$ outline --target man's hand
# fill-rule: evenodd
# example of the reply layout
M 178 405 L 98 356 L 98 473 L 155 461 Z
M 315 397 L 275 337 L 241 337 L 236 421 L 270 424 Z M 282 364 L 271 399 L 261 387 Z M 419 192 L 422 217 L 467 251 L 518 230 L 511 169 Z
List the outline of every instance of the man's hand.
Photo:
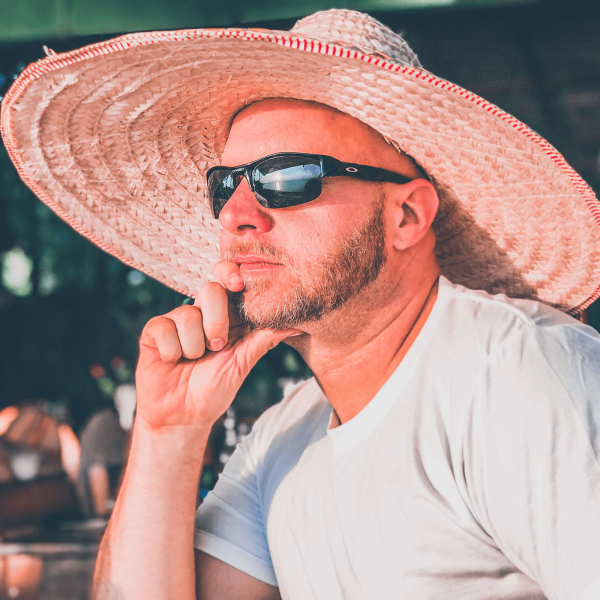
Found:
M 253 366 L 271 348 L 287 337 L 299 333 L 293 330 L 275 331 L 267 329 L 250 331 L 249 326 L 241 321 L 232 300 L 232 293 L 240 292 L 244 286 L 237 264 L 221 260 L 214 268 L 215 281 L 204 284 L 193 304 L 179 307 L 165 315 L 151 319 L 143 330 L 140 341 L 140 355 L 136 373 L 136 382 L 138 402 L 137 415 L 150 429 L 185 425 L 209 428 L 230 406 L 237 391 Z
M 250 330 L 240 319 L 230 295 L 244 288 L 237 264 L 221 262 L 215 266 L 215 282 L 207 283 L 200 291 L 194 305 L 181 306 L 166 315 L 152 319 L 143 330 L 140 342 L 140 356 L 136 373 L 138 409 L 126 474 L 98 555 L 93 596 L 96 600 L 111 598 L 161 600 L 194 600 L 197 588 L 199 598 L 240 598 L 253 599 L 278 597 L 276 589 L 201 553 L 198 564 L 203 576 L 196 584 L 194 554 L 192 544 L 197 491 L 204 451 L 212 425 L 231 403 L 241 384 L 259 358 L 270 348 L 295 331 Z

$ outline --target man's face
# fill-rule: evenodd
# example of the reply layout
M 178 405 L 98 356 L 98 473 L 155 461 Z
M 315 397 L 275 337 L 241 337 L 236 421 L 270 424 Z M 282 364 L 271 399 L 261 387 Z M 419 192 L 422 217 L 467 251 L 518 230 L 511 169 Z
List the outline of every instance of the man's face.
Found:
M 293 207 L 269 209 L 260 205 L 244 180 L 220 213 L 222 258 L 239 264 L 245 287 L 239 298 L 240 315 L 255 326 L 282 329 L 317 320 L 342 306 L 376 280 L 386 261 L 385 200 L 384 185 L 350 178 L 335 177 L 323 179 L 323 190 L 319 198 L 309 203 Z M 410 174 L 411 165 L 376 132 L 358 120 L 319 104 L 290 100 L 268 100 L 251 105 L 235 118 L 222 158 L 222 165 L 237 166 L 277 152 L 300 152 L 329 155 L 343 161 L 364 164 Z

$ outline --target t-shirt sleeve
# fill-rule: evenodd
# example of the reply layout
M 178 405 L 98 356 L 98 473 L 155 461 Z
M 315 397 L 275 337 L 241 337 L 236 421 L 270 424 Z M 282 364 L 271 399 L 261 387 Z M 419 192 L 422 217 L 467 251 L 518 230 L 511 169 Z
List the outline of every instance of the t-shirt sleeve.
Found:
M 473 390 L 471 411 L 465 428 L 464 473 L 473 513 L 494 544 L 521 570 L 539 584 L 550 600 L 590 600 L 600 596 L 600 337 L 590 328 L 577 325 L 557 325 L 550 327 L 533 327 L 505 343 L 492 353 L 487 364 L 476 380 Z
M 213 491 L 209 493 L 196 513 L 194 544 L 196 548 L 270 585 L 278 586 L 274 571 L 267 542 L 259 494 L 257 467 L 252 458 L 252 444 L 254 435 L 253 431 L 237 448 L 228 462 Z

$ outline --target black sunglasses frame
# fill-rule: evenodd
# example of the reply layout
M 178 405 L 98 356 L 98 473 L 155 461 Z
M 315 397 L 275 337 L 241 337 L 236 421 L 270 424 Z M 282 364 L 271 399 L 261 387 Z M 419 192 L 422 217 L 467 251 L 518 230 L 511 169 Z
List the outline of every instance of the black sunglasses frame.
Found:
M 368 181 L 404 184 L 414 180 L 407 177 L 384 169 L 353 163 L 346 163 L 330 156 L 295 152 L 284 152 L 269 155 L 252 162 L 234 167 L 216 166 L 208 170 L 206 174 L 207 182 L 207 192 L 213 213 L 214 218 L 218 218 L 221 208 L 218 214 L 215 209 L 215 199 L 210 197 L 210 175 L 218 171 L 224 171 L 233 176 L 243 175 L 259 203 L 266 208 L 283 208 L 285 204 L 274 207 L 270 206 L 268 201 L 259 194 L 255 187 L 253 172 L 264 161 L 279 157 L 294 156 L 316 160 L 320 161 L 321 169 L 320 179 L 327 177 L 351 177 Z M 312 202 L 315 198 L 311 198 L 303 202 L 293 202 L 289 206 Z

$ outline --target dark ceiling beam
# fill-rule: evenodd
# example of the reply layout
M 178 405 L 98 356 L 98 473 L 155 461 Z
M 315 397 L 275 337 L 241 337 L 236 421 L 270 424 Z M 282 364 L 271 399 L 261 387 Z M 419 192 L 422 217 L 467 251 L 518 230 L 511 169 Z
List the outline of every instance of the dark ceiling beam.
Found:
M 539 0 L 297 0 L 293 2 L 282 2 L 278 0 L 222 0 L 218 2 L 206 0 L 102 0 L 97 2 L 90 0 L 0 0 L 0 43 L 13 41 L 44 40 L 57 37 L 108 34 L 131 31 L 211 27 L 271 21 L 283 19 L 295 19 L 319 10 L 331 8 L 349 8 L 372 12 L 395 11 L 434 8 L 471 8 L 503 5 L 528 4 Z

